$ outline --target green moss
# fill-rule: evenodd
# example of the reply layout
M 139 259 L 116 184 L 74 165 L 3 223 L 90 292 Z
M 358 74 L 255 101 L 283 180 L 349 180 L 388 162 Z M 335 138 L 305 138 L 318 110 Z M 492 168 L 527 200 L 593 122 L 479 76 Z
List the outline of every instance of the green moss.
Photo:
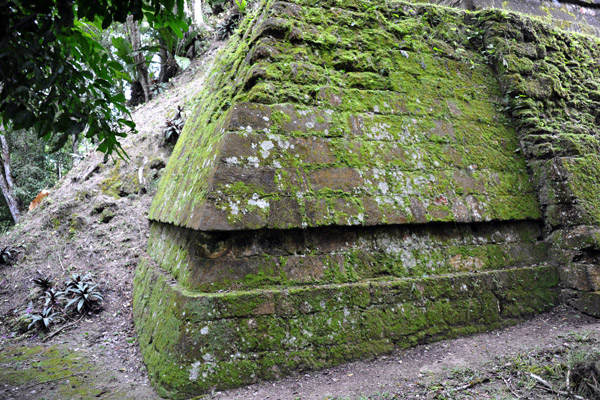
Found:
M 99 217 L 99 221 L 102 223 L 107 223 L 111 221 L 114 217 L 115 216 L 114 212 L 110 209 L 107 208 L 100 213 Z
M 572 194 L 583 207 L 587 214 L 586 223 L 596 225 L 600 224 L 600 198 L 598 195 L 600 189 L 599 184 L 600 158 L 594 154 L 587 154 L 583 157 L 578 157 L 566 161 L 565 166 L 571 175 L 568 184 Z
M 281 233 L 275 240 L 268 231 L 249 238 L 244 233 L 211 235 L 177 228 L 167 225 L 153 224 L 149 241 L 149 254 L 184 287 L 210 292 L 226 289 L 248 289 L 265 287 L 355 282 L 384 277 L 421 277 L 469 271 L 496 270 L 515 266 L 542 263 L 546 258 L 546 244 L 537 240 L 540 232 L 536 224 L 525 222 L 518 224 L 510 223 L 488 227 L 473 236 L 468 226 L 452 229 L 450 225 L 424 228 L 418 231 L 379 228 L 342 233 L 348 237 L 342 241 L 326 243 L 319 234 L 307 234 L 300 239 L 297 232 Z M 251 257 L 232 256 L 245 253 Z M 304 240 L 315 244 L 306 247 Z M 411 240 L 402 239 L 410 234 Z M 270 245 L 274 239 L 277 244 Z
M 276 8 L 268 12 L 278 19 L 277 28 L 264 21 L 268 29 L 280 29 L 290 35 L 299 28 L 298 37 L 266 41 L 260 36 L 264 25 L 249 22 L 243 35 L 253 37 L 251 43 L 233 41 L 221 55 L 212 73 L 214 81 L 184 133 L 175 151 L 150 213 L 151 218 L 165 222 L 175 222 L 196 229 L 229 228 L 297 227 L 353 224 L 351 216 L 363 213 L 366 198 L 377 198 L 381 221 L 390 223 L 404 217 L 406 222 L 448 221 L 466 218 L 455 213 L 455 208 L 471 202 L 465 197 L 478 194 L 480 209 L 467 212 L 468 218 L 497 219 L 538 218 L 540 214 L 525 169 L 523 158 L 510 148 L 518 148 L 515 133 L 505 125 L 506 119 L 488 98 L 500 94 L 490 68 L 471 61 L 483 58 L 471 48 L 466 34 L 458 28 L 463 22 L 461 14 L 430 7 L 421 9 L 413 16 L 381 8 L 372 11 L 379 16 L 393 16 L 393 34 L 375 24 L 381 18 L 363 19 L 359 25 L 373 23 L 373 28 L 355 26 L 359 12 L 337 15 L 343 21 L 354 21 L 348 26 L 334 24 L 328 11 L 312 5 L 295 11 L 310 18 L 320 28 L 314 30 Z M 385 184 L 400 197 L 410 196 L 406 189 L 423 179 L 435 180 L 428 191 L 419 195 L 429 204 L 421 214 L 403 200 L 392 199 L 379 188 Z M 260 179 L 260 185 L 235 178 L 213 185 L 211 180 L 228 174 L 229 165 L 258 168 L 265 175 L 270 167 L 278 168 L 277 177 Z M 241 117 L 238 106 L 248 101 L 278 104 L 260 109 L 265 121 L 252 116 Z M 477 168 L 477 188 L 464 187 L 464 182 L 446 171 Z M 329 173 L 329 184 L 347 183 L 334 197 L 322 193 L 316 178 L 325 179 Z M 290 207 L 291 199 L 299 199 L 284 223 L 272 215 L 283 200 Z M 219 211 L 208 227 L 202 216 L 207 203 Z M 242 142 L 249 147 L 238 148 L 240 156 L 220 155 L 230 144 Z M 530 70 L 527 58 L 508 58 L 523 65 L 518 71 Z M 418 26 L 435 26 L 434 35 L 425 37 Z M 339 200 L 351 198 L 357 207 L 346 209 Z M 240 62 L 249 51 L 254 55 L 248 64 Z M 416 37 L 407 37 L 409 33 L 423 36 L 420 47 Z M 325 150 L 314 157 L 315 144 Z M 347 166 L 363 179 L 349 176 Z M 371 172 L 380 168 L 384 170 L 379 178 Z M 312 210 L 320 207 L 328 210 L 312 215 Z M 234 67 L 221 73 L 226 62 Z M 444 204 L 438 204 L 438 198 L 450 199 Z M 290 140 L 293 136 L 308 140 Z M 265 207 L 255 207 L 259 200 Z
M 125 169 L 124 161 L 120 160 L 117 160 L 111 171 L 109 177 L 100 182 L 100 188 L 103 193 L 118 199 L 118 198 L 133 194 L 139 193 L 139 183 L 137 171 L 127 173 Z
M 104 386 L 111 376 L 92 362 L 87 353 L 81 352 L 56 345 L 47 347 L 35 346 L 4 347 L 0 353 L 0 380 L 6 385 L 17 387 L 30 387 L 27 393 L 11 392 L 15 395 L 31 395 L 29 391 L 36 390 L 41 394 L 58 398 L 91 398 L 102 395 Z M 121 393 L 113 394 L 128 399 L 134 398 L 131 393 Z
M 135 321 L 143 354 L 150 371 L 151 380 L 161 388 L 161 394 L 180 399 L 190 394 L 206 392 L 212 387 L 227 388 L 246 384 L 257 378 L 266 379 L 277 378 L 303 368 L 321 368 L 376 354 L 384 354 L 394 349 L 507 325 L 523 317 L 546 309 L 556 302 L 558 278 L 555 270 L 548 267 L 523 268 L 476 275 L 456 275 L 451 277 L 401 280 L 392 281 L 212 294 L 201 294 L 182 290 L 168 283 L 165 277 L 147 261 L 138 267 L 134 298 Z

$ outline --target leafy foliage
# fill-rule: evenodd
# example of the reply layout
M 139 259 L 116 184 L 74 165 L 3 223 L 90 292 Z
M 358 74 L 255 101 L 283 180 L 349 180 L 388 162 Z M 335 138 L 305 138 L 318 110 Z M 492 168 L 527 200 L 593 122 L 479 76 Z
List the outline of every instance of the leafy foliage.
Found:
M 68 172 L 73 165 L 73 160 L 71 152 L 72 138 L 68 138 L 67 146 L 57 151 L 52 152 L 50 147 L 43 141 L 38 139 L 34 131 L 30 130 L 23 131 L 7 131 L 6 136 L 11 152 L 11 167 L 15 185 L 15 194 L 21 209 L 25 208 L 42 189 L 51 188 L 59 178 L 61 174 Z
M 43 291 L 46 291 L 50 289 L 53 285 L 51 278 L 47 276 L 41 275 L 39 275 L 31 281 Z
M 67 290 L 70 288 L 75 288 L 81 283 L 90 283 L 92 278 L 90 274 L 80 275 L 82 274 L 75 273 L 71 275 L 71 276 L 65 283 Z
M 16 255 L 16 249 L 13 248 L 9 246 L 5 246 L 0 252 L 0 264 L 5 264 L 9 265 L 13 263 L 15 261 Z
M 206 34 L 205 29 L 194 27 L 189 20 L 190 28 L 182 37 L 174 34 L 172 30 L 164 27 L 151 30 L 149 34 L 157 46 L 146 46 L 146 49 L 150 51 L 157 50 L 161 58 L 161 69 L 157 80 L 161 83 L 166 82 L 180 72 L 186 69 L 191 63 L 190 59 L 201 53 L 203 47 L 206 40 Z M 153 56 L 152 52 L 149 56 L 151 60 Z
M 217 24 L 217 35 L 220 40 L 223 40 L 229 37 L 235 30 L 239 24 L 241 19 L 241 13 L 235 8 L 223 21 Z
M 134 58 L 135 51 L 133 51 L 131 43 L 123 36 L 111 36 L 110 39 L 112 46 L 114 58 L 122 64 L 124 68 L 122 72 L 119 76 L 130 84 L 137 80 L 139 80 L 137 68 L 137 64 Z M 144 59 L 146 63 L 150 63 L 154 55 L 157 50 L 157 46 L 145 46 L 139 51 L 146 52 Z
M 227 5 L 230 1 L 231 0 L 208 0 L 207 3 L 213 13 L 217 14 L 223 11 Z
M 243 14 L 245 11 L 247 7 L 247 1 L 245 0 L 234 0 L 237 7 L 240 13 Z
M 155 96 L 163 92 L 168 89 L 169 85 L 170 84 L 163 82 L 159 82 L 158 80 L 154 80 L 151 89 L 153 96 Z
M 165 143 L 170 144 L 175 144 L 177 141 L 182 131 L 184 125 L 183 112 L 183 107 L 178 106 L 177 112 L 172 119 L 166 119 L 165 126 L 162 132 L 163 137 Z
M 116 138 L 125 136 L 124 128 L 135 128 L 125 104 L 125 95 L 121 92 L 115 92 L 116 81 L 123 72 L 122 64 L 109 60 L 108 50 L 101 44 L 95 28 L 106 29 L 113 21 L 124 22 L 128 14 L 132 14 L 137 21 L 145 17 L 151 25 L 167 26 L 182 36 L 187 27 L 186 23 L 180 18 L 183 14 L 183 0 L 150 0 L 146 2 L 121 0 L 110 0 L 103 2 L 48 0 L 40 1 L 10 0 L 0 10 L 0 17 L 2 21 L 0 45 L 0 74 L 2 81 L 0 96 L 0 117 L 4 124 L 10 121 L 14 130 L 33 129 L 38 136 L 53 140 L 56 149 L 62 147 L 70 137 L 85 131 L 86 137 L 93 138 L 99 142 L 98 150 L 109 153 L 115 150 L 122 154 Z
M 39 313 L 30 313 L 25 316 L 30 320 L 30 324 L 28 326 L 28 330 L 35 326 L 37 329 L 46 331 L 54 321 L 61 314 L 57 312 L 53 312 L 53 309 L 50 307 L 46 307 Z
M 64 299 L 65 301 L 65 292 L 52 288 L 48 289 L 50 290 L 45 291 L 45 302 L 44 307 L 54 308 L 59 306 Z
M 104 299 L 98 288 L 98 285 L 93 282 L 91 273 L 83 275 L 76 273 L 72 274 L 70 278 L 66 280 L 62 288 L 53 288 L 53 283 L 50 277 L 45 276 L 38 272 L 38 276 L 31 281 L 43 291 L 36 293 L 44 293 L 40 296 L 38 295 L 29 305 L 19 318 L 20 323 L 24 322 L 28 323 L 27 330 L 35 328 L 43 331 L 48 330 L 51 324 L 57 320 L 59 315 L 63 314 L 68 318 L 68 312 L 72 310 L 80 314 L 85 312 L 98 310 L 100 304 Z M 37 312 L 32 311 L 37 306 L 43 311 Z M 25 326 L 21 329 L 25 330 Z
M 97 288 L 97 285 L 93 285 L 88 282 L 79 282 L 76 287 L 69 287 L 66 292 L 74 297 L 66 304 L 65 309 L 67 310 L 71 307 L 76 307 L 77 312 L 81 313 L 92 309 L 100 302 L 104 300 Z

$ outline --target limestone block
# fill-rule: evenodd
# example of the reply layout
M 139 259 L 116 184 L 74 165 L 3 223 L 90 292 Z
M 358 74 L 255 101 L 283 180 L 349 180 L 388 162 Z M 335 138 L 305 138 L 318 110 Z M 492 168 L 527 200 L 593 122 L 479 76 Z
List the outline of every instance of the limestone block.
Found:
M 558 270 L 561 282 L 565 287 L 581 291 L 590 291 L 592 287 L 590 280 L 588 276 L 588 267 L 586 264 L 571 263 L 559 266 Z

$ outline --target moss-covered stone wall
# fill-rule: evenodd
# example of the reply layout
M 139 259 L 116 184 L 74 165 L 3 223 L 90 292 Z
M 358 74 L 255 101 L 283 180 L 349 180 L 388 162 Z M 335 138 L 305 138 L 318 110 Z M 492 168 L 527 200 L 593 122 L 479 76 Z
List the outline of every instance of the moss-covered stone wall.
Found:
M 558 300 L 558 277 L 553 267 L 544 266 L 416 279 L 388 280 L 355 283 L 204 294 L 190 292 L 171 282 L 171 278 L 149 260 L 143 260 L 136 274 L 134 304 L 140 344 L 150 377 L 162 396 L 173 398 L 184 398 L 216 388 L 223 389 L 249 384 L 261 379 L 276 379 L 293 372 L 321 368 L 389 352 L 397 348 L 503 327 L 556 305 Z
M 275 230 L 206 233 L 165 224 L 153 224 L 147 253 L 184 288 L 206 292 L 262 288 L 276 285 L 291 286 L 312 284 L 343 283 L 396 278 L 418 277 L 467 272 L 496 270 L 544 263 L 547 259 L 547 244 L 541 239 L 542 233 L 538 222 L 524 221 L 469 224 L 444 224 L 402 225 L 354 228 L 299 229 L 282 232 Z
M 204 100 L 175 150 L 150 213 L 150 219 L 204 231 L 271 228 L 281 229 L 339 225 L 374 225 L 453 221 L 462 222 L 540 218 L 536 197 L 510 122 L 500 110 L 503 100 L 492 70 L 481 54 L 470 49 L 470 30 L 464 27 L 461 14 L 422 12 L 392 3 L 366 10 L 351 1 L 329 13 L 327 4 L 306 2 L 274 2 L 252 21 L 241 38 L 216 67 L 212 93 Z
M 387 352 L 395 348 L 500 327 L 554 306 L 558 301 L 560 276 L 564 299 L 591 312 L 600 308 L 595 302 L 600 287 L 599 256 L 598 138 L 600 87 L 598 39 L 557 30 L 548 24 L 498 10 L 470 12 L 416 3 L 336 0 L 264 1 L 242 24 L 215 62 L 208 84 L 171 157 L 150 211 L 152 225 L 147 257 L 140 263 L 134 285 L 134 314 L 142 352 L 152 380 L 162 394 L 177 398 L 218 388 L 226 388 Z
M 474 11 L 488 9 L 497 9 L 516 12 L 537 18 L 553 26 L 569 31 L 597 36 L 600 36 L 600 1 L 596 0 L 432 0 L 428 1 L 412 0 L 416 2 L 432 3 L 454 7 Z
M 486 49 L 490 49 L 490 60 L 494 65 L 507 100 L 507 108 L 515 122 L 522 149 L 527 158 L 544 216 L 548 241 L 552 249 L 549 260 L 559 265 L 564 288 L 587 292 L 600 290 L 600 257 L 598 237 L 600 221 L 600 187 L 600 143 L 598 135 L 600 124 L 600 40 L 590 36 L 567 34 L 548 25 L 511 15 L 498 16 L 491 12 L 493 16 L 481 21 L 484 32 L 483 43 Z M 567 290 L 563 294 L 568 302 L 588 312 L 598 308 L 579 303 L 579 294 Z

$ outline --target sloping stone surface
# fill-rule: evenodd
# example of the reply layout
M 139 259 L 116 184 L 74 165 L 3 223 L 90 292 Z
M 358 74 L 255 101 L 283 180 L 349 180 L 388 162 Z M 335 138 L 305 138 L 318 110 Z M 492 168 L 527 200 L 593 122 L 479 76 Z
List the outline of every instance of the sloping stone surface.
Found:
M 206 93 L 175 149 L 150 212 L 150 219 L 204 231 L 301 228 L 305 227 L 421 223 L 436 221 L 474 222 L 496 220 L 536 219 L 541 216 L 511 122 L 500 111 L 502 98 L 493 71 L 467 45 L 467 33 L 458 27 L 464 17 L 448 14 L 443 17 L 457 30 L 446 30 L 451 45 L 438 39 L 422 40 L 437 23 L 434 17 L 419 15 L 407 6 L 393 5 L 365 13 L 351 2 L 329 10 L 327 4 L 272 2 L 249 24 L 240 40 L 232 44 L 214 69 L 210 93 Z

